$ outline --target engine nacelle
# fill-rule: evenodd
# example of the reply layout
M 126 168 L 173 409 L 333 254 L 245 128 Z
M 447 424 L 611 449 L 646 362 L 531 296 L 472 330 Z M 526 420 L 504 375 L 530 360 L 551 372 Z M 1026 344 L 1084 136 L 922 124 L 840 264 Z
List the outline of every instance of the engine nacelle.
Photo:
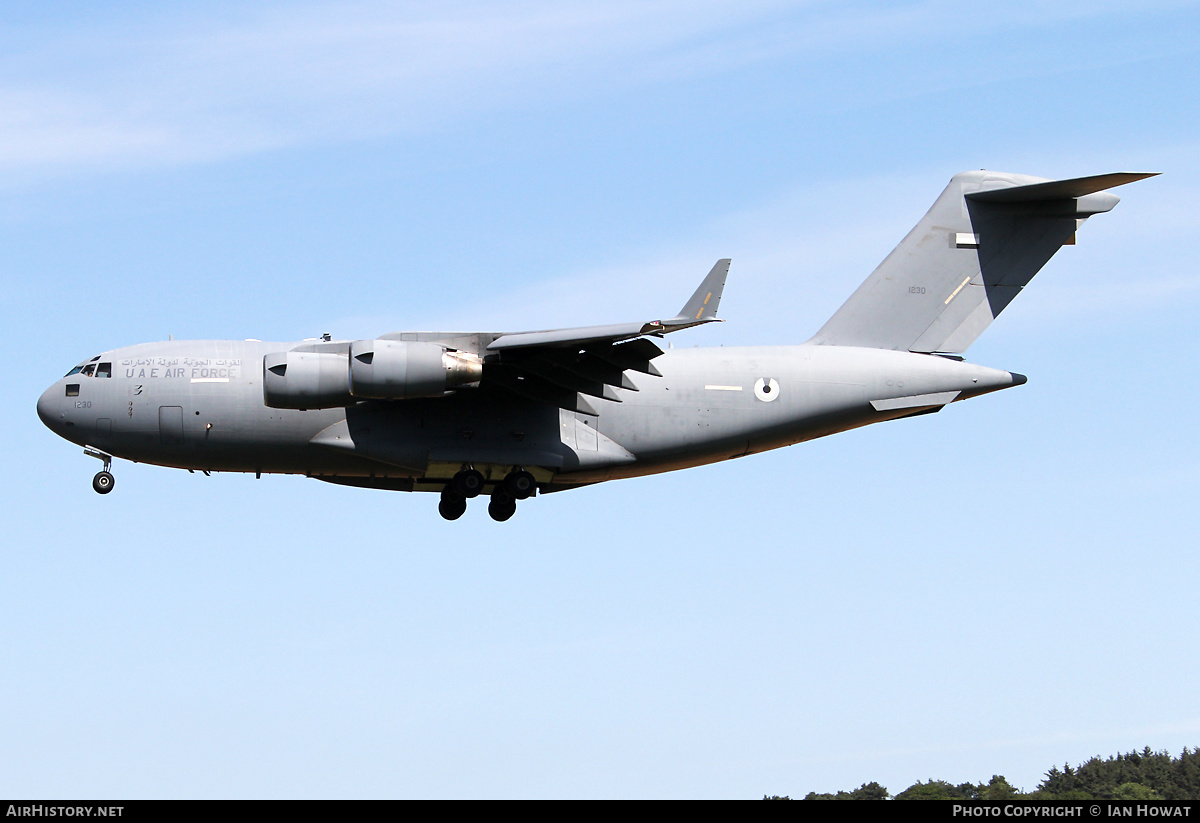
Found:
M 348 406 L 359 400 L 399 400 L 422 397 L 438 397 L 455 387 L 478 382 L 482 377 L 482 360 L 473 354 L 447 350 L 435 343 L 386 340 L 354 341 L 348 352 L 321 352 L 287 351 L 264 355 L 264 402 L 271 408 L 308 410 Z
M 355 401 L 350 394 L 348 360 L 344 353 L 287 351 L 264 355 L 264 402 L 269 407 L 287 409 L 319 409 L 352 405 Z
M 476 356 L 461 351 L 449 351 L 435 343 L 376 339 L 351 343 L 349 363 L 349 391 L 355 398 L 393 400 L 440 396 L 453 387 L 478 382 L 482 376 L 482 361 Z

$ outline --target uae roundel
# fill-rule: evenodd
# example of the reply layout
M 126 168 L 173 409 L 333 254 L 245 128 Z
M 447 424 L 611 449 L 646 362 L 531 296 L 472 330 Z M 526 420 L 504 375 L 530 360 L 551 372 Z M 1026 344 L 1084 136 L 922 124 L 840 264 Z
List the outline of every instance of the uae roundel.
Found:
M 779 395 L 779 386 L 777 382 L 774 378 L 759 378 L 754 385 L 754 392 L 756 397 L 760 400 L 766 402 L 774 401 Z

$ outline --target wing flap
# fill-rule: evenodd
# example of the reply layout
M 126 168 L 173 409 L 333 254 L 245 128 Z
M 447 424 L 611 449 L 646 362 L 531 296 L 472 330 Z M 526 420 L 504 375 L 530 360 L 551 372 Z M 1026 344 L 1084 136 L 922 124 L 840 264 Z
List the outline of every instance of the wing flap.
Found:
M 484 385 L 503 389 L 526 399 L 595 417 L 599 414 L 595 407 L 578 391 L 562 386 L 526 371 L 517 366 L 509 366 L 502 364 L 485 365 L 484 378 Z
M 657 377 L 662 376 L 651 361 L 662 354 L 662 350 L 654 342 L 644 338 L 607 347 L 599 347 L 589 350 L 588 354 L 610 363 L 623 371 L 635 371 Z

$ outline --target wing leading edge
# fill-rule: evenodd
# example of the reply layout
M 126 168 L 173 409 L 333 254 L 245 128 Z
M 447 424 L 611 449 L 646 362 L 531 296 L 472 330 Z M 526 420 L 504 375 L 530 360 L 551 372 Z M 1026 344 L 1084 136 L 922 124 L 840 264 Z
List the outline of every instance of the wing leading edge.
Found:
M 486 347 L 489 352 L 548 346 L 561 347 L 609 342 L 613 343 L 647 335 L 657 336 L 710 322 L 718 322 L 716 314 L 731 260 L 723 259 L 717 262 L 678 314 L 669 320 L 656 320 L 639 323 L 631 323 L 503 334 Z

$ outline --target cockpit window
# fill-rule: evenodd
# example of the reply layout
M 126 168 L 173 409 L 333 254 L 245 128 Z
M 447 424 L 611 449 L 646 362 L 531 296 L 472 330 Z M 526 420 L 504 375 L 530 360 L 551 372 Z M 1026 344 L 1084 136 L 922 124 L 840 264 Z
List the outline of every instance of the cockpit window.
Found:
M 112 376 L 112 362 L 97 363 L 102 355 L 97 355 L 89 360 L 74 367 L 65 377 L 69 377 L 80 373 L 84 376 L 91 377 L 91 376 L 108 378 Z

